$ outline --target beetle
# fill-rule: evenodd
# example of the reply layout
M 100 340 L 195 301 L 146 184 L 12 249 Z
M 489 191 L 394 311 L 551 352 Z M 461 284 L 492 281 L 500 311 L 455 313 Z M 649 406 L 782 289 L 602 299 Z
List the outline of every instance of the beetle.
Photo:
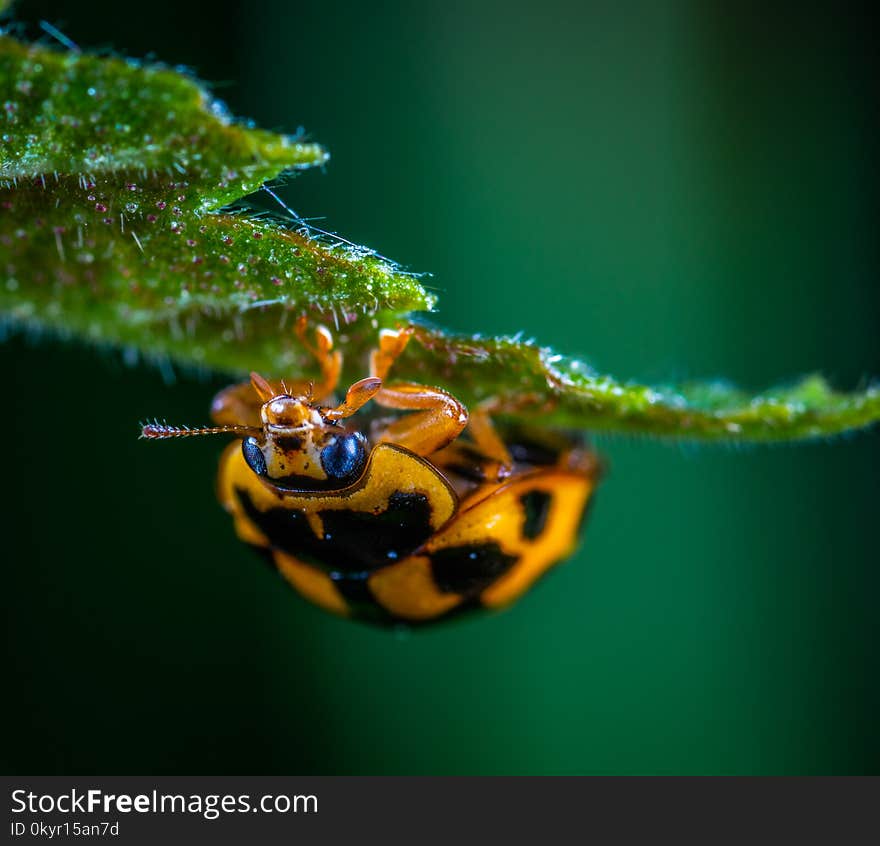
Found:
M 215 426 L 196 429 L 154 423 L 143 426 L 142 436 L 152 439 L 226 433 L 237 436 L 220 458 L 217 488 L 221 504 L 231 514 L 238 538 L 263 553 L 300 595 L 330 612 L 377 623 L 427 623 L 473 608 L 498 608 L 512 603 L 553 565 L 571 553 L 600 472 L 596 456 L 573 435 L 506 430 L 503 437 L 493 423 L 491 404 L 481 404 L 469 412 L 449 391 L 413 382 L 388 382 L 389 370 L 408 344 L 413 329 L 382 330 L 370 358 L 370 375 L 350 385 L 341 403 L 334 399 L 343 364 L 329 329 L 318 325 L 310 342 L 304 318 L 297 322 L 297 334 L 321 367 L 318 382 L 272 383 L 258 374 L 217 394 L 211 407 Z M 376 417 L 359 426 L 351 419 L 368 404 L 394 413 Z

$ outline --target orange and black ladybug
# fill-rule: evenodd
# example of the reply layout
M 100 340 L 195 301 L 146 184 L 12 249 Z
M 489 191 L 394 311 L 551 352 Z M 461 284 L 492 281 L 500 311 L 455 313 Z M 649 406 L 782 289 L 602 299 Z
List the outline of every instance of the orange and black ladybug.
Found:
M 319 362 L 323 376 L 318 383 L 274 384 L 253 373 L 250 382 L 229 387 L 216 397 L 211 411 L 217 426 L 193 430 L 151 423 L 142 428 L 146 439 L 229 433 L 239 437 L 221 457 L 218 480 L 219 500 L 232 515 L 238 537 L 268 555 L 281 574 L 306 598 L 330 612 L 380 623 L 427 623 L 473 607 L 498 608 L 513 602 L 552 566 L 573 551 L 585 509 L 598 479 L 598 461 L 577 439 L 557 433 L 525 436 L 511 429 L 502 439 L 484 406 L 470 412 L 445 390 L 414 383 L 385 381 L 391 366 L 409 342 L 411 329 L 382 331 L 370 362 L 371 375 L 353 384 L 340 404 L 332 398 L 343 363 L 327 328 L 317 327 L 314 344 L 307 341 L 305 321 L 299 321 L 297 332 Z M 357 428 L 352 417 L 368 402 L 394 413 Z

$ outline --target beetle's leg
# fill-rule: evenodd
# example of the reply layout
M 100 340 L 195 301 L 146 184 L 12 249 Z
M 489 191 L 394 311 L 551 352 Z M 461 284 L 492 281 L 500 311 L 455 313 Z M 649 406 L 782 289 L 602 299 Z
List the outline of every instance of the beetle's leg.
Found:
M 297 336 L 306 348 L 310 351 L 317 361 L 321 371 L 321 379 L 313 384 L 305 382 L 298 382 L 290 386 L 288 393 L 295 395 L 311 393 L 310 398 L 312 402 L 318 403 L 333 393 L 339 381 L 342 365 L 342 352 L 333 349 L 333 336 L 325 326 L 317 326 L 314 333 L 315 343 L 310 343 L 307 336 L 307 330 L 308 322 L 306 317 L 302 316 L 297 321 L 295 329 Z M 306 386 L 307 390 L 298 390 L 302 386 Z
M 469 415 L 468 431 L 480 452 L 498 465 L 497 476 L 505 475 L 512 468 L 513 462 L 507 447 L 494 426 L 490 412 L 493 407 L 493 401 L 480 403 Z
M 342 353 L 333 349 L 333 338 L 327 327 L 319 326 L 314 330 L 315 342 L 311 343 L 307 336 L 307 318 L 301 317 L 297 320 L 295 331 L 299 339 L 316 360 L 321 370 L 321 379 L 316 382 L 308 380 L 284 381 L 268 381 L 256 374 L 252 374 L 251 381 L 230 386 L 217 394 L 212 403 L 211 416 L 216 423 L 226 425 L 235 424 L 261 426 L 260 409 L 264 401 L 274 396 L 285 394 L 296 396 L 309 396 L 312 402 L 318 403 L 332 394 L 338 383 L 342 365 Z
M 432 458 L 443 466 L 456 467 L 467 467 L 472 465 L 477 477 L 484 481 L 500 482 L 509 477 L 513 469 L 513 460 L 503 440 L 496 430 L 489 411 L 495 407 L 495 399 L 482 402 L 469 412 L 467 432 L 470 436 L 470 442 L 460 440 L 451 444 L 440 454 Z
M 211 419 L 219 425 L 239 425 L 262 426 L 260 411 L 262 402 L 249 381 L 229 386 L 218 393 L 213 399 L 211 409 Z
M 251 373 L 251 380 L 230 386 L 218 393 L 212 402 L 211 415 L 214 421 L 221 424 L 243 424 L 261 427 L 261 407 L 267 400 L 287 392 L 280 382 L 271 382 L 256 373 Z
M 521 413 L 525 407 L 533 411 L 537 408 L 546 411 L 552 410 L 554 400 L 547 401 L 534 394 L 523 394 L 513 399 L 502 399 L 495 397 L 485 400 L 471 410 L 469 419 L 468 432 L 479 453 L 489 461 L 482 468 L 486 478 L 500 481 L 509 476 L 513 469 L 514 463 L 507 446 L 495 427 L 493 421 L 493 416 L 500 414 L 512 414 Z
M 467 410 L 457 399 L 441 389 L 415 383 L 402 382 L 383 386 L 374 396 L 375 403 L 387 408 L 415 412 L 388 424 L 378 432 L 378 440 L 402 446 L 419 455 L 427 456 L 446 446 L 457 438 L 466 425 L 468 417 Z M 372 377 L 384 380 L 393 364 L 405 349 L 413 332 L 411 326 L 396 330 L 384 330 L 380 331 L 378 347 L 371 353 L 370 368 Z
M 382 385 L 382 380 L 376 377 L 367 377 L 360 380 L 349 387 L 344 401 L 334 409 L 328 409 L 323 412 L 326 419 L 331 420 L 337 420 L 349 417 L 355 413 L 365 404 L 376 395 Z
M 376 403 L 384 407 L 399 410 L 413 411 L 413 413 L 391 423 L 379 431 L 377 440 L 400 445 L 421 456 L 428 456 L 455 440 L 468 423 L 467 409 L 455 398 L 441 389 L 414 383 L 396 383 L 388 387 L 383 386 L 374 397 Z
M 382 330 L 379 335 L 379 346 L 371 353 L 370 364 L 370 372 L 372 376 L 385 380 L 392 365 L 405 349 L 413 332 L 412 326 L 396 330 Z
M 212 402 L 211 416 L 216 423 L 224 425 L 240 425 L 261 426 L 261 405 L 276 396 L 287 393 L 306 393 L 311 383 L 306 382 L 289 385 L 283 382 L 270 382 L 257 373 L 252 373 L 250 381 L 237 384 L 228 387 L 217 394 Z

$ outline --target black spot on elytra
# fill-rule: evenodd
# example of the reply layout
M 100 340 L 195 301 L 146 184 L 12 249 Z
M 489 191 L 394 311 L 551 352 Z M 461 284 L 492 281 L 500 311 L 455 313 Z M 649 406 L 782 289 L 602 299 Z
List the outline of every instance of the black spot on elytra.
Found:
M 349 573 L 331 572 L 330 577 L 340 594 L 345 600 L 352 614 L 362 621 L 386 625 L 389 621 L 389 613 L 377 603 L 371 592 L 367 583 L 368 572 Z
M 367 581 L 370 574 L 366 572 L 354 572 L 350 573 L 330 572 L 329 576 L 337 589 L 346 602 L 352 617 L 364 623 L 384 627 L 422 628 L 473 614 L 479 611 L 479 604 L 466 601 L 436 618 L 425 620 L 413 621 L 398 618 L 378 603 L 369 588 Z M 271 549 L 254 545 L 248 544 L 274 573 L 281 577 Z
M 442 592 L 462 594 L 466 599 L 475 598 L 485 589 L 508 571 L 518 561 L 517 557 L 504 553 L 496 542 L 440 549 L 430 553 L 431 565 L 434 581 Z
M 427 497 L 421 494 L 394 493 L 389 499 L 387 509 L 378 514 L 344 510 L 319 512 L 324 528 L 324 539 L 319 539 L 313 532 L 303 511 L 278 507 L 262 511 L 257 508 L 246 490 L 236 488 L 236 494 L 245 513 L 270 541 L 271 546 L 319 566 L 329 572 L 351 573 L 372 571 L 395 562 L 407 556 L 431 535 L 430 508 Z
M 552 501 L 552 495 L 543 491 L 535 490 L 520 496 L 520 501 L 525 513 L 525 519 L 523 527 L 523 535 L 530 540 L 536 539 L 544 530 Z

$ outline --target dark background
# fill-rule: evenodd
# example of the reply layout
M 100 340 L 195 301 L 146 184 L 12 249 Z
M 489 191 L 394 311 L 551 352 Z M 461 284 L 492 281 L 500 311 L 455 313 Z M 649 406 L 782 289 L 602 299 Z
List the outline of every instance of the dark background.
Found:
M 110 353 L 13 338 L 1 346 L 5 450 L 2 519 L 7 658 L 3 678 L 2 768 L 9 773 L 865 773 L 878 769 L 878 432 L 796 447 L 732 449 L 606 438 L 598 444 L 611 463 L 580 552 L 512 610 L 403 636 L 340 621 L 305 605 L 237 541 L 212 492 L 218 441 L 147 444 L 136 440 L 138 419 L 200 423 L 221 380 L 167 383 L 154 370 L 126 368 Z M 274 129 L 305 129 L 333 152 L 326 172 L 307 172 L 284 192 L 294 209 L 415 269 L 432 271 L 441 295 L 440 322 L 459 330 L 524 331 L 626 379 L 654 380 L 725 375 L 753 388 L 819 369 L 847 389 L 880 372 L 876 48 L 873 26 L 844 4 L 644 3 L 199 3 L 178 0 L 114 3 L 20 2 L 19 17 L 54 21 L 77 43 L 193 66 L 238 113 Z

